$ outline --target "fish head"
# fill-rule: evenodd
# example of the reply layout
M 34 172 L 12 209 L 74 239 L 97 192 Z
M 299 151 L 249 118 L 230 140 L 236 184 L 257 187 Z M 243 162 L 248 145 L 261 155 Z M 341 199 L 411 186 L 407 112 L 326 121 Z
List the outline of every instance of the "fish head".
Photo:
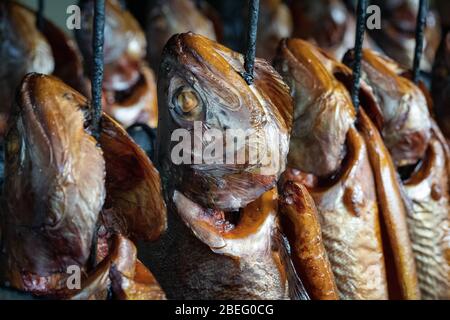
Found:
M 291 125 L 292 100 L 287 87 L 273 68 L 265 61 L 256 58 L 255 67 L 255 82 L 249 86 L 241 74 L 245 73 L 243 56 L 205 37 L 191 33 L 174 35 L 165 47 L 158 82 L 158 95 L 160 122 L 158 145 L 159 158 L 162 162 L 163 175 L 170 176 L 174 187 L 186 193 L 195 201 L 199 201 L 202 205 L 223 210 L 240 208 L 255 199 L 274 185 L 280 173 L 284 171 Z M 186 157 L 182 162 L 174 159 L 179 139 L 184 136 L 188 137 Z M 208 152 L 213 148 L 216 152 Z
M 4 198 L 5 204 L 2 230 L 11 268 L 34 274 L 45 275 L 64 271 L 70 265 L 84 266 L 90 254 L 91 244 L 97 220 L 105 198 L 105 165 L 101 150 L 86 128 L 82 108 L 88 104 L 85 98 L 56 78 L 33 73 L 26 76 L 21 84 L 10 121 L 9 131 L 5 139 L 6 160 Z
M 148 42 L 152 44 L 149 47 L 149 59 L 152 67 L 156 69 L 159 64 L 162 51 L 167 41 L 175 34 L 182 33 L 190 31 L 204 36 L 212 40 L 216 40 L 217 38 L 213 22 L 199 9 L 194 1 L 188 0 L 166 0 L 162 1 L 157 1 L 157 3 L 149 13 L 147 17 L 146 33 Z
M 399 166 L 412 165 L 418 162 L 424 155 L 428 147 L 428 143 L 431 136 L 431 118 L 428 107 L 426 98 L 421 89 L 403 75 L 405 71 L 400 65 L 391 59 L 369 49 L 363 50 L 362 73 L 363 80 L 371 87 L 382 115 L 384 124 L 382 130 L 383 139 L 391 154 L 396 165 Z M 350 65 L 352 64 L 352 55 L 349 51 L 344 60 Z
M 139 69 L 141 62 L 146 54 L 147 42 L 143 31 L 140 27 L 136 19 L 127 11 L 122 9 L 118 0 L 107 0 L 105 7 L 105 40 L 104 49 L 105 71 L 105 78 L 104 87 L 113 90 L 125 90 L 131 85 L 137 82 L 139 75 Z M 81 20 L 82 22 L 81 29 L 76 32 L 77 42 L 87 62 L 93 61 L 92 41 L 94 10 L 94 1 L 89 0 L 81 2 L 82 16 Z
M 289 167 L 322 177 L 330 176 L 337 171 L 345 155 L 347 132 L 354 122 L 356 117 L 348 89 L 338 79 L 339 74 L 347 75 L 352 73 L 349 69 L 335 60 L 321 49 L 305 41 L 298 39 L 286 39 L 281 42 L 274 64 L 276 68 L 290 86 L 291 94 L 294 98 L 294 119 L 288 158 Z
M 47 74 L 52 73 L 55 65 L 51 48 L 42 33 L 37 30 L 35 15 L 30 11 L 16 3 L 8 1 L 2 1 L 0 4 L 0 60 L 1 58 L 0 68 L 0 137 L 6 133 L 6 128 L 8 119 L 13 102 L 16 89 L 23 77 L 29 72 L 37 72 Z
M 316 1 L 292 1 L 291 8 L 295 23 L 294 36 L 306 39 L 314 39 L 322 47 L 328 48 L 332 46 L 339 45 L 344 37 L 347 30 L 347 26 L 350 20 L 350 16 L 344 4 L 338 0 L 320 0 Z

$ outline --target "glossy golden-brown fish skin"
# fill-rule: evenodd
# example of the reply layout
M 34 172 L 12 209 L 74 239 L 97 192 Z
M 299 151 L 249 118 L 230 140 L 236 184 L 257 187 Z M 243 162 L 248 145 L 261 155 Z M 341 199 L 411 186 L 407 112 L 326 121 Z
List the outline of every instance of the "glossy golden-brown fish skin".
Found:
M 290 37 L 293 29 L 293 23 L 291 13 L 289 7 L 280 0 L 264 0 L 260 2 L 260 13 L 258 29 L 258 38 L 256 51 L 256 55 L 269 61 L 275 56 L 278 44 L 282 39 Z
M 341 299 L 388 299 L 388 289 L 379 222 L 375 183 L 371 169 L 366 146 L 362 137 L 354 128 L 350 128 L 348 135 L 348 151 L 346 163 L 343 163 L 339 177 L 328 186 L 312 188 L 309 190 L 320 212 L 323 238 L 333 270 Z
M 52 51 L 44 36 L 35 28 L 35 16 L 32 12 L 21 6 L 11 1 L 3 1 L 0 4 L 0 57 L 1 61 L 0 68 L 0 136 L 3 137 L 7 129 L 6 127 L 16 92 L 16 88 L 20 83 L 24 75 L 30 72 L 52 73 L 54 69 L 55 63 L 52 55 Z
M 398 299 L 415 300 L 420 299 L 420 292 L 419 288 L 415 261 L 408 229 L 407 216 L 407 209 L 403 201 L 401 189 L 401 183 L 390 155 L 377 128 L 368 117 L 362 108 L 359 113 L 358 122 L 358 128 L 366 143 L 376 186 L 378 204 L 384 233 L 383 244 L 388 277 L 389 295 L 390 299 Z
M 105 113 L 102 120 L 102 131 L 99 139 L 99 143 L 104 153 L 106 173 L 106 186 L 107 194 L 104 206 L 107 212 L 103 214 L 103 218 L 108 227 L 115 229 L 119 233 L 127 236 L 134 240 L 138 239 L 150 241 L 157 240 L 167 227 L 167 215 L 159 173 L 143 150 L 135 144 L 122 127 Z
M 152 270 L 170 299 L 300 299 L 307 299 L 307 294 L 299 281 L 289 258 L 279 230 L 277 215 L 278 198 L 276 188 L 267 192 L 239 212 L 229 213 L 241 216 L 239 222 L 235 225 L 225 212 L 203 208 L 175 190 L 171 202 L 172 206 L 169 215 L 169 229 L 167 234 L 162 237 L 159 250 L 151 247 L 151 251 L 159 254 L 149 254 L 143 259 L 152 266 Z
M 341 299 L 388 299 L 388 290 L 381 235 L 375 183 L 365 142 L 354 126 L 355 116 L 349 93 L 336 75 L 348 72 L 348 68 L 339 63 L 319 49 L 304 41 L 295 39 L 285 41 L 281 45 L 275 64 L 291 85 L 291 91 L 296 101 L 294 127 L 290 150 L 296 157 L 289 156 L 289 167 L 301 171 L 297 176 L 313 175 L 312 179 L 305 177 L 298 182 L 306 183 L 318 209 L 324 243 L 332 268 Z M 301 131 L 296 131 L 300 125 L 310 129 Z M 287 177 L 294 178 L 296 174 L 291 174 Z M 316 147 L 320 144 L 319 153 Z M 297 116 L 303 113 L 303 118 Z
M 103 103 L 105 112 L 112 116 L 126 128 L 137 122 L 147 124 L 154 129 L 157 125 L 157 106 L 156 83 L 154 72 L 146 65 L 145 60 L 147 44 L 144 32 L 131 14 L 127 11 L 122 9 L 120 3 L 116 0 L 107 0 L 106 5 L 105 48 L 105 68 L 103 86 Z M 93 1 L 85 1 L 82 5 L 82 28 L 75 33 L 79 45 L 83 53 L 88 69 L 91 70 L 92 54 L 92 35 Z
M 432 80 L 432 91 L 434 111 L 436 115 L 436 119 L 442 131 L 448 140 L 450 137 L 450 112 L 448 107 L 450 104 L 450 81 L 449 83 L 450 75 L 450 31 L 443 38 L 435 59 L 435 63 L 433 67 Z
M 300 168 L 304 171 L 321 177 L 333 175 L 338 169 L 345 155 L 347 131 L 354 122 L 356 117 L 353 108 L 349 107 L 351 103 L 350 96 L 344 85 L 337 80 L 332 74 L 339 66 L 321 50 L 307 42 L 299 39 L 286 39 L 281 42 L 278 53 L 274 61 L 274 66 L 291 88 L 291 93 L 294 97 L 295 106 L 294 111 L 294 121 L 288 158 L 288 166 L 295 168 Z
M 367 72 L 368 82 L 377 97 L 380 109 L 385 117 L 382 131 L 387 147 L 392 140 L 388 138 L 387 132 L 391 132 L 392 136 L 400 138 L 399 147 L 391 151 L 397 167 L 410 164 L 415 165 L 415 170 L 412 174 L 403 177 L 403 184 L 406 190 L 404 201 L 407 208 L 409 233 L 415 258 L 419 285 L 422 298 L 448 298 L 448 265 L 446 259 L 446 253 L 448 245 L 448 206 L 449 195 L 448 190 L 448 162 L 447 144 L 441 140 L 436 141 L 436 137 L 441 135 L 440 131 L 434 123 L 430 116 L 424 92 L 407 79 L 400 75 L 404 72 L 396 63 L 389 59 L 373 53 L 366 50 L 363 55 L 363 72 Z M 389 115 L 395 119 L 400 119 L 400 123 L 396 126 L 385 120 Z M 393 126 L 389 131 L 385 129 L 389 125 Z M 394 101 L 389 101 L 388 97 L 394 97 Z M 403 132 L 405 139 L 397 132 Z
M 445 151 L 446 145 L 433 133 L 427 152 L 421 164 L 413 174 L 404 184 L 407 198 L 405 201 L 411 202 L 408 218 L 418 272 L 420 288 L 424 299 L 450 299 L 450 267 L 448 258 L 450 251 L 450 241 L 449 214 L 450 210 L 449 199 L 449 185 L 448 156 Z
M 108 296 L 108 291 L 110 288 L 114 299 L 121 300 L 165 300 L 165 295 L 158 283 L 150 272 L 137 258 L 137 251 L 135 245 L 129 240 L 121 235 L 115 235 L 111 241 L 109 254 L 83 279 L 80 290 L 65 290 L 65 299 L 76 300 L 105 300 Z
M 335 300 L 339 299 L 339 294 L 329 260 L 324 245 L 321 230 L 318 213 L 313 200 L 306 188 L 302 184 L 290 181 L 283 184 L 280 200 L 280 218 L 284 233 L 289 241 L 291 249 L 291 257 L 294 265 L 308 292 L 312 299 L 321 300 Z
M 10 129 L 6 138 L 7 174 L 1 214 L 2 250 L 0 269 L 2 277 L 1 281 L 17 289 L 48 297 L 70 299 L 105 299 L 114 272 L 113 288 L 118 291 L 116 299 L 134 299 L 165 298 L 163 293 L 153 276 L 136 258 L 136 247 L 123 235 L 128 235 L 136 239 L 155 240 L 166 228 L 166 212 L 158 173 L 144 153 L 117 123 L 107 115 L 103 115 L 101 136 L 98 142 L 91 136 L 89 125 L 89 107 L 87 99 L 55 77 L 29 73 L 24 80 L 14 108 L 14 116 L 10 121 Z M 71 274 L 66 271 L 68 266 L 78 266 L 82 273 L 82 290 L 70 290 L 66 284 Z M 100 264 L 94 268 L 87 262 L 92 252 L 92 239 L 98 226 L 97 260 Z
M 419 9 L 419 0 L 375 0 L 370 4 L 379 6 L 381 10 L 381 29 L 372 29 L 369 33 L 383 52 L 406 68 L 411 68 L 413 64 L 415 47 L 416 43 L 415 38 L 415 33 L 417 16 Z M 429 10 L 427 15 L 426 26 L 424 32 L 424 53 L 421 65 L 421 69 L 428 72 L 431 71 L 434 59 L 441 37 L 441 33 L 438 14 L 433 10 Z
M 50 277 L 54 274 L 63 273 L 69 265 L 76 265 L 83 269 L 90 254 L 92 240 L 99 213 L 105 197 L 105 164 L 102 153 L 95 140 L 84 128 L 84 115 L 81 109 L 87 102 L 84 97 L 55 78 L 36 74 L 31 74 L 26 76 L 21 86 L 6 140 L 6 176 L 4 190 L 4 199 L 5 205 L 2 211 L 2 219 L 3 249 L 5 253 L 3 259 L 11 285 L 26 291 L 45 291 L 45 286 L 52 283 L 41 283 L 33 281 L 33 277 Z
M 390 152 L 397 167 L 415 164 L 422 158 L 427 148 L 430 137 L 431 124 L 429 112 L 426 99 L 422 91 L 409 80 L 401 76 L 404 71 L 396 62 L 382 55 L 367 49 L 363 51 L 362 72 L 362 76 L 365 81 L 371 88 L 383 117 L 383 124 L 382 133 L 384 141 Z M 351 52 L 345 58 L 346 62 L 351 61 Z
M 257 198 L 266 191 L 274 187 L 278 178 L 285 168 L 285 159 L 287 154 L 292 117 L 292 102 L 287 86 L 273 68 L 265 60 L 256 59 L 254 84 L 249 86 L 241 75 L 244 71 L 243 64 L 243 56 L 204 37 L 190 33 L 174 35 L 166 46 L 158 82 L 159 122 L 165 124 L 160 127 L 159 134 L 158 156 L 161 162 L 161 173 L 171 189 L 176 189 L 206 208 L 225 210 L 239 209 Z M 226 147 L 227 138 L 223 138 L 223 164 L 207 164 L 202 159 L 194 163 L 197 150 L 192 150 L 188 155 L 192 163 L 175 164 L 172 160 L 172 150 L 179 142 L 179 137 L 175 139 L 170 135 L 177 129 L 188 130 L 189 136 L 193 140 L 206 145 L 206 140 L 199 140 L 198 133 L 203 129 L 216 129 L 225 137 L 228 129 L 240 130 L 250 137 L 236 146 L 239 151 L 259 148 L 260 156 L 256 159 L 246 157 L 240 164 L 235 151 Z M 192 109 L 187 114 L 182 111 L 185 101 L 192 102 Z M 227 159 L 234 159 L 230 165 Z M 194 129 L 197 124 L 199 130 Z
M 157 1 L 155 6 L 151 9 L 147 16 L 146 34 L 148 43 L 150 44 L 148 52 L 148 59 L 152 67 L 157 70 L 165 44 L 174 34 L 187 32 L 191 32 L 202 35 L 212 40 L 217 40 L 213 24 L 196 6 L 195 2 L 191 0 L 164 0 L 162 1 Z
M 284 240 L 279 230 L 277 205 L 278 197 L 275 185 L 278 177 L 284 169 L 291 123 L 292 101 L 287 87 L 273 68 L 260 59 L 256 59 L 255 82 L 249 86 L 243 78 L 243 56 L 199 35 L 187 33 L 173 36 L 166 46 L 161 66 L 158 90 L 160 124 L 158 148 L 165 191 L 169 207 L 168 231 L 150 251 L 145 260 L 152 268 L 169 298 L 187 299 L 271 299 L 308 298 L 290 260 Z M 228 164 L 212 163 L 192 164 L 188 163 L 176 164 L 171 151 L 175 143 L 170 143 L 174 130 L 185 129 L 192 134 L 197 120 L 204 129 L 215 129 L 222 135 L 229 129 L 249 130 L 257 140 L 250 141 L 264 147 L 264 151 L 269 150 L 268 162 L 255 164 L 247 160 L 241 164 L 233 162 Z M 245 143 L 240 149 L 254 147 Z M 229 151 L 233 156 L 237 153 L 236 149 Z

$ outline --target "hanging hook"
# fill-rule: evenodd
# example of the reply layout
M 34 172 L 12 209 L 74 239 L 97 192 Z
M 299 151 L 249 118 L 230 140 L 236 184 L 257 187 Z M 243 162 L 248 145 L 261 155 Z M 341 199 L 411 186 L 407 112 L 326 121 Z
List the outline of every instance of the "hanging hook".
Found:
M 420 65 L 422 58 L 424 46 L 424 32 L 426 24 L 427 15 L 428 7 L 428 0 L 420 0 L 419 7 L 416 24 L 416 43 L 414 55 L 413 70 L 413 80 L 416 85 L 419 81 L 420 75 Z
M 93 48 L 93 59 L 92 82 L 92 120 L 93 136 L 98 139 L 100 135 L 100 124 L 102 112 L 102 88 L 104 68 L 104 39 L 105 17 L 105 0 L 95 0 L 94 9 Z
M 367 10 L 368 0 L 358 0 L 357 11 L 356 35 L 355 38 L 354 59 L 353 72 L 352 100 L 356 112 L 358 112 L 359 106 L 360 78 L 361 80 L 361 69 L 362 53 L 365 31 L 366 26 Z
M 36 18 L 36 25 L 38 29 L 39 30 L 43 30 L 44 23 L 44 19 L 45 1 L 43 0 L 38 0 L 38 6 Z
M 91 118 L 92 134 L 98 141 L 100 137 L 101 127 L 102 105 L 102 89 L 104 66 L 104 42 L 105 20 L 105 0 L 94 0 L 94 16 L 93 25 L 94 23 L 92 44 L 93 48 L 93 66 L 91 83 L 92 82 L 92 103 Z M 98 232 L 99 226 L 98 222 L 92 239 L 91 252 L 89 262 L 92 267 L 96 267 L 98 236 Z
M 247 49 L 245 57 L 245 64 L 244 62 L 245 71 L 243 76 L 247 84 L 251 85 L 254 80 L 254 64 L 256 52 L 257 29 L 258 25 L 259 9 L 259 0 L 250 0 L 249 15 L 249 22 L 247 38 Z

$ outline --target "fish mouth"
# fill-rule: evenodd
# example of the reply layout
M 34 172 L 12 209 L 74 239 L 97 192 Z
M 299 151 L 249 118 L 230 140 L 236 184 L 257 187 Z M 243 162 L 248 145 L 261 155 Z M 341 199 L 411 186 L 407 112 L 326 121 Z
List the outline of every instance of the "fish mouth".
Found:
M 269 250 L 270 238 L 272 233 L 270 227 L 273 223 L 276 215 L 278 195 L 275 188 L 267 192 L 244 208 L 234 211 L 224 211 L 204 208 L 191 200 L 182 193 L 175 189 L 172 199 L 176 211 L 186 225 L 194 234 L 198 239 L 210 247 L 212 251 L 221 254 L 236 256 L 250 255 L 259 250 Z

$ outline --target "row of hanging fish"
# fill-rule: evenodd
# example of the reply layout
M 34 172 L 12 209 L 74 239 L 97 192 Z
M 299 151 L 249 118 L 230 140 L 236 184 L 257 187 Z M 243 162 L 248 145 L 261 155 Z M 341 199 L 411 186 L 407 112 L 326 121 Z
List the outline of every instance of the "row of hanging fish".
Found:
M 101 132 L 98 140 L 92 135 L 89 81 L 92 57 L 93 1 L 82 1 L 82 29 L 76 32 L 76 43 L 48 21 L 37 30 L 35 13 L 13 1 L 0 1 L 0 135 L 5 158 L 0 213 L 0 297 L 14 291 L 41 298 L 84 299 L 450 299 L 449 171 L 450 167 L 447 115 L 450 63 L 449 35 L 443 37 L 432 72 L 432 91 L 413 83 L 406 67 L 412 65 L 417 1 L 383 1 L 385 28 L 370 33 L 363 52 L 360 106 L 353 106 L 351 96 L 355 20 L 351 13 L 351 6 L 339 1 L 261 1 L 260 30 L 253 84 L 244 81 L 244 56 L 221 44 L 227 33 L 213 7 L 203 2 L 198 8 L 191 0 L 162 1 L 149 10 L 144 28 L 115 0 L 106 0 L 105 54 Z M 201 133 L 212 129 L 225 137 L 229 128 L 251 132 L 251 138 L 229 151 L 234 159 L 256 147 L 264 151 L 263 158 L 238 164 L 202 163 L 173 163 L 172 154 L 176 144 L 171 138 L 180 128 L 195 135 L 196 123 L 201 123 Z M 430 72 L 440 38 L 437 14 L 429 12 L 423 69 Z M 82 271 L 81 287 L 73 289 L 67 287 L 73 265 Z M 191 160 L 197 156 L 194 150 L 186 156 Z

